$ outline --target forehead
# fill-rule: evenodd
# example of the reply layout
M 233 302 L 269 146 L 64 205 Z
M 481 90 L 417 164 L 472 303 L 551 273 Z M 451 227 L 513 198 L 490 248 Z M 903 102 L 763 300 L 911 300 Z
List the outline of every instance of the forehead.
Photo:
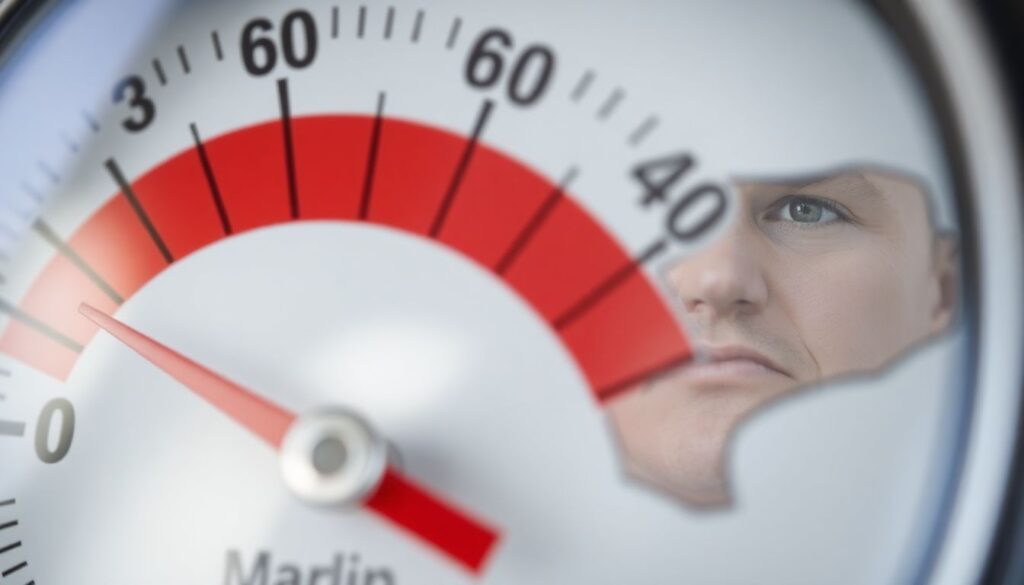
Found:
M 813 191 L 850 192 L 867 196 L 891 195 L 899 193 L 908 196 L 913 193 L 915 197 L 926 197 L 926 191 L 921 182 L 908 174 L 886 169 L 866 167 L 851 167 L 827 171 L 777 176 L 739 176 L 733 178 L 733 184 L 741 194 L 773 194 L 800 193 Z

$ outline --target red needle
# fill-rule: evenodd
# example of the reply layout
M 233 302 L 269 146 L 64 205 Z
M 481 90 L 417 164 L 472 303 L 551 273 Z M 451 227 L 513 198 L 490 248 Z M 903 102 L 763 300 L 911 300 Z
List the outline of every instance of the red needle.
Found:
M 80 313 L 244 427 L 271 445 L 275 450 L 279 449 L 286 433 L 295 419 L 295 415 L 184 356 L 84 302 L 79 308 Z M 441 499 L 389 466 L 375 493 L 365 502 L 365 506 L 405 529 L 472 571 L 479 572 L 498 539 L 497 531 Z

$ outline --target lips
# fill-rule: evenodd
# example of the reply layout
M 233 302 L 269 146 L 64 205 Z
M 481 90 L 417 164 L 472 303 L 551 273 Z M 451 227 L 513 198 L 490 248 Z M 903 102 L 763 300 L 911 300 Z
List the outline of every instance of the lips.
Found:
M 695 359 L 681 370 L 681 374 L 688 378 L 719 379 L 755 378 L 765 376 L 779 376 L 792 377 L 787 371 L 763 354 L 749 347 L 736 345 L 714 347 L 707 345 L 695 347 Z

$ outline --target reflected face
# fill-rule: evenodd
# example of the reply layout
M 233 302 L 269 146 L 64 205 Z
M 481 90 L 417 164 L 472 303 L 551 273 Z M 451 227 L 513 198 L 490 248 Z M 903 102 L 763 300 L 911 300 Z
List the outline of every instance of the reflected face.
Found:
M 868 372 L 879 369 L 919 341 L 944 329 L 952 318 L 955 257 L 950 239 L 935 234 L 926 194 L 910 179 L 883 171 L 851 170 L 823 177 L 785 181 L 738 181 L 736 212 L 731 226 L 710 246 L 672 266 L 665 275 L 684 308 L 696 359 L 684 368 L 614 401 L 608 408 L 633 474 L 691 503 L 713 505 L 729 501 L 724 469 L 727 444 L 738 424 L 758 408 L 802 386 L 844 374 Z

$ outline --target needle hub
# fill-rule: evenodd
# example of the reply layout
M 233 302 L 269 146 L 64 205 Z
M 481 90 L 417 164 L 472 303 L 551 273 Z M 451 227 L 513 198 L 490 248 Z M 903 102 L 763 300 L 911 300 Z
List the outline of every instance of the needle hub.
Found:
M 387 443 L 365 419 L 353 412 L 339 407 L 309 413 L 296 419 L 285 435 L 280 452 L 281 468 L 286 485 L 299 499 L 310 504 L 326 506 L 353 506 L 361 504 L 376 492 L 384 475 L 387 463 Z

